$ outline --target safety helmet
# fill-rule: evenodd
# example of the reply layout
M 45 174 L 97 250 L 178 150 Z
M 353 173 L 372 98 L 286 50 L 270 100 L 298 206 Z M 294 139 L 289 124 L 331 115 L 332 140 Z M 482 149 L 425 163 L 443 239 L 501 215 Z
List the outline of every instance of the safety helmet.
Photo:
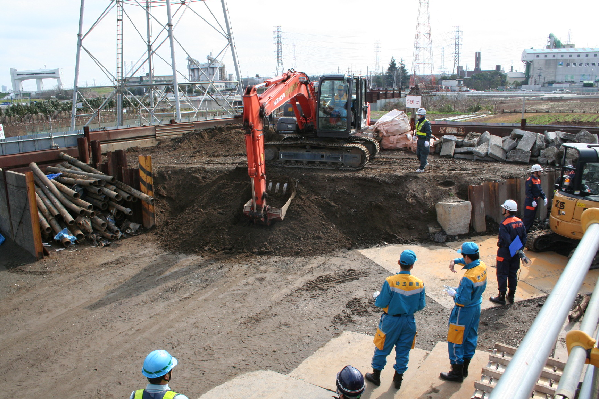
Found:
M 351 365 L 346 365 L 337 375 L 336 384 L 338 393 L 343 395 L 348 398 L 359 398 L 365 389 L 364 377 L 360 371 Z
M 405 250 L 401 253 L 400 258 L 400 264 L 403 265 L 410 266 L 408 265 L 413 265 L 417 259 L 416 254 L 411 250 Z
M 424 108 L 419 108 L 416 112 L 417 115 L 426 115 L 426 109 Z
M 171 355 L 165 350 L 154 350 L 148 355 L 144 361 L 142 371 L 143 375 L 149 378 L 157 378 L 162 376 L 166 374 L 174 368 L 178 363 L 177 359 Z
M 543 171 L 542 167 L 538 164 L 534 164 L 531 168 L 530 171 L 533 172 L 541 172 Z
M 477 244 L 473 242 L 464 242 L 461 247 L 461 248 L 456 251 L 464 255 L 471 255 L 475 254 L 479 252 L 479 248 Z
M 517 205 L 516 201 L 509 199 L 508 198 L 501 206 L 501 207 L 509 211 L 515 212 L 516 210 L 517 212 Z

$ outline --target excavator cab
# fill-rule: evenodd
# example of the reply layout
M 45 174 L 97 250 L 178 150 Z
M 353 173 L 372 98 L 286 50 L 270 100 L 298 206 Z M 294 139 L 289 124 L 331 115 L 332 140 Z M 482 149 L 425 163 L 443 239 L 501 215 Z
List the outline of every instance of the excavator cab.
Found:
M 366 95 L 366 81 L 364 77 L 341 75 L 325 75 L 320 78 L 318 89 L 318 107 L 316 125 L 316 129 L 318 133 L 318 137 L 347 138 L 359 131 L 366 128 L 369 122 L 369 106 L 365 99 Z

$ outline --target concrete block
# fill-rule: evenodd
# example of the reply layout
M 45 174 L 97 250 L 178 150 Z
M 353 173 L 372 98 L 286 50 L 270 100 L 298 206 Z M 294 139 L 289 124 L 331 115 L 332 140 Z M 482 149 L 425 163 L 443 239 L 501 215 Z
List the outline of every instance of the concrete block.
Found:
M 473 132 L 468 132 L 465 137 L 464 140 L 471 141 L 473 140 L 477 142 L 481 135 L 481 133 Z
M 531 154 L 530 151 L 525 151 L 517 149 L 508 152 L 507 155 L 507 159 L 505 159 L 509 162 L 522 163 L 528 163 L 530 159 Z
M 559 152 L 558 148 L 554 146 L 550 146 L 540 151 L 539 157 L 541 158 L 545 158 L 547 159 L 547 163 L 554 163 L 556 162 L 558 158 Z
M 536 163 L 540 164 L 541 165 L 547 165 L 548 163 L 548 159 L 544 157 L 539 156 L 537 159 Z
M 444 135 L 442 138 L 442 142 L 444 143 L 448 141 L 452 141 L 455 142 L 457 141 L 457 137 L 453 135 Z
M 457 154 L 457 153 L 453 155 L 455 159 L 459 159 L 474 160 L 474 155 L 472 154 L 464 154 L 466 153 Z
M 477 145 L 478 140 L 476 139 L 464 139 L 463 142 L 463 147 L 476 147 Z
M 490 143 L 486 142 L 481 145 L 478 146 L 473 149 L 473 153 L 474 155 L 482 158 L 487 156 L 487 155 L 489 151 L 489 144 Z
M 502 145 L 502 138 L 498 136 L 494 135 L 490 135 L 489 142 L 490 145 L 493 145 L 501 147 Z
M 577 142 L 581 143 L 596 144 L 598 143 L 598 139 L 596 134 L 593 134 L 585 130 L 581 130 L 580 132 L 576 134 L 576 138 Z
M 525 131 L 520 129 L 515 129 L 511 132 L 510 137 L 515 140 L 521 139 L 524 135 Z
M 436 204 L 435 207 L 437 215 L 437 220 L 445 232 L 449 235 L 467 234 L 469 230 L 472 208 L 470 201 L 443 201 Z
M 508 136 L 507 136 L 503 138 L 502 143 L 502 148 L 507 152 L 508 152 L 516 148 L 518 144 L 518 142 L 510 137 Z
M 556 142 L 557 136 L 556 132 L 551 132 L 545 131 L 547 132 L 544 132 L 545 139 L 546 141 L 549 145 L 557 143 Z
M 442 145 L 442 150 L 441 148 L 440 156 L 451 157 L 453 157 L 455 148 L 456 146 L 456 142 L 454 141 L 444 141 Z
M 573 143 L 577 142 L 577 138 L 575 134 L 573 134 L 565 132 L 557 131 L 556 133 L 558 138 L 560 139 L 560 143 L 564 143 L 569 142 Z
M 546 148 L 545 138 L 543 134 L 541 134 L 537 133 L 535 142 L 531 150 L 531 155 L 534 156 L 538 157 L 542 149 Z
M 492 145 L 489 147 L 489 151 L 488 155 L 489 157 L 499 161 L 506 161 L 506 159 L 507 155 L 505 150 L 499 145 Z
M 487 131 L 486 131 L 482 133 L 477 142 L 477 146 L 479 146 L 490 141 L 491 134 Z
M 473 150 L 473 147 L 463 147 L 459 148 L 455 148 L 454 152 L 454 156 L 456 154 L 464 154 L 466 153 L 471 154 Z
M 537 137 L 537 133 L 532 132 L 524 131 L 524 136 L 520 139 L 516 148 L 519 150 L 526 151 L 531 151 L 532 148 L 536 141 Z
M 496 161 L 495 159 L 488 156 L 483 157 L 479 157 L 475 155 L 474 156 L 473 160 L 475 161 L 492 162 Z

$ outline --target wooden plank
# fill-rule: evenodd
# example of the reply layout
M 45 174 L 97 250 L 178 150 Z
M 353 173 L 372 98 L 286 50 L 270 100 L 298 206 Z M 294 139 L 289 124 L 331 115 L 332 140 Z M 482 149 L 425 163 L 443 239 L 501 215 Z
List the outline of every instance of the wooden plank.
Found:
M 154 196 L 153 189 L 153 174 L 151 156 L 146 156 L 140 155 L 139 158 L 140 191 L 152 197 Z M 145 229 L 155 226 L 155 206 L 142 201 L 142 223 Z
M 468 191 L 468 197 L 470 202 L 472 206 L 471 219 L 471 225 L 477 233 L 485 232 L 486 230 L 485 208 L 484 199 L 484 188 L 481 184 L 476 186 L 469 186 Z

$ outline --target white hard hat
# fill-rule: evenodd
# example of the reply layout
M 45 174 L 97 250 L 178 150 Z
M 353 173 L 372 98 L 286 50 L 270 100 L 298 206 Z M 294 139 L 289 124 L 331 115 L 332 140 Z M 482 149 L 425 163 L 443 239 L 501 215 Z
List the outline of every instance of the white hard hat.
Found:
M 426 109 L 424 108 L 419 108 L 416 112 L 417 115 L 426 115 Z
M 517 211 L 517 203 L 513 200 L 507 199 L 501 206 L 501 207 L 509 211 L 513 212 Z
M 531 168 L 530 172 L 541 172 L 543 171 L 542 167 L 538 164 L 534 164 Z

